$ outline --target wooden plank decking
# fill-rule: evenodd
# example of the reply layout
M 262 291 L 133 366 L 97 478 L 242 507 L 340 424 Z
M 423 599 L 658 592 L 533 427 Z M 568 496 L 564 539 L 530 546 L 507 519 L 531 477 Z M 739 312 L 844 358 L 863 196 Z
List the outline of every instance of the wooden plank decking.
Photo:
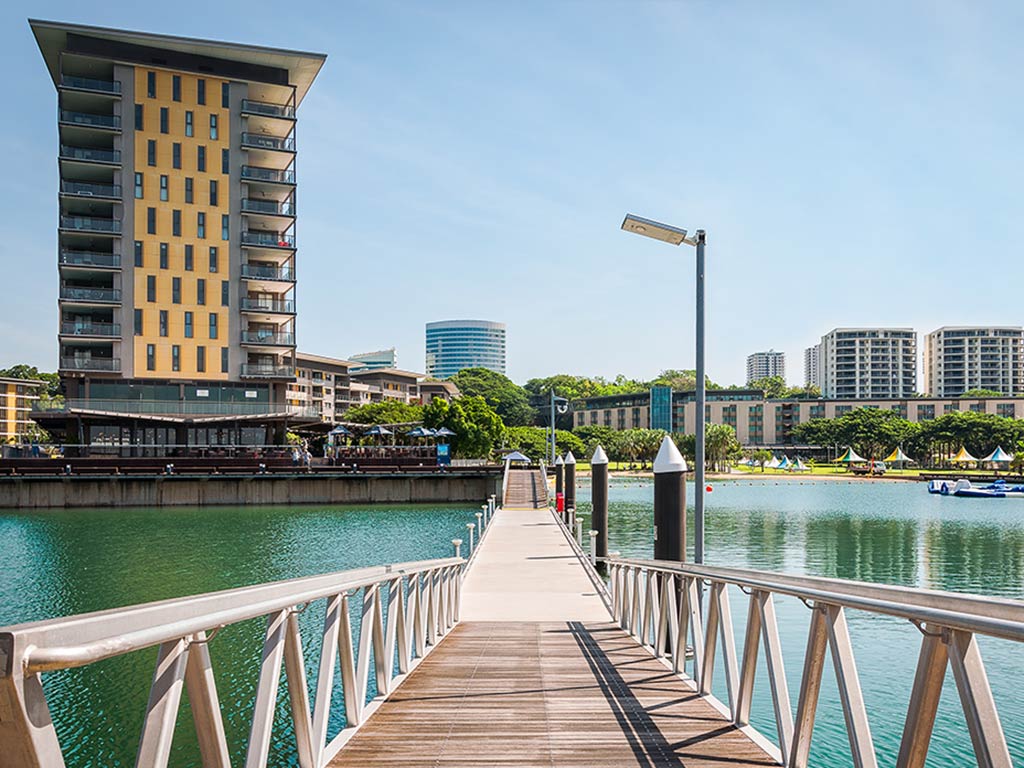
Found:
M 331 763 L 332 768 L 353 767 L 489 766 L 656 767 L 718 768 L 775 765 L 765 753 L 615 625 L 608 622 L 545 622 L 539 623 L 473 622 L 460 624 L 381 707 Z

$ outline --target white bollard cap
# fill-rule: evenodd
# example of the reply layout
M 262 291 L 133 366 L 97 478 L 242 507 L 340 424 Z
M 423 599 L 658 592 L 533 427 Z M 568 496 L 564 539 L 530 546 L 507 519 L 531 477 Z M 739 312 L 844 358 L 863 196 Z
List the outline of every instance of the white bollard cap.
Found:
M 677 472 L 684 472 L 688 469 L 685 460 L 670 436 L 666 435 L 663 440 L 653 465 L 654 474 Z
M 570 450 L 566 455 L 564 460 L 564 464 L 569 465 L 574 465 L 577 463 L 575 457 Z
M 591 459 L 591 465 L 595 465 L 608 464 L 609 462 L 608 457 L 601 445 L 598 444 Z
M 563 458 L 559 455 L 558 457 L 557 455 L 555 462 L 554 461 L 555 466 L 560 466 L 564 464 Z

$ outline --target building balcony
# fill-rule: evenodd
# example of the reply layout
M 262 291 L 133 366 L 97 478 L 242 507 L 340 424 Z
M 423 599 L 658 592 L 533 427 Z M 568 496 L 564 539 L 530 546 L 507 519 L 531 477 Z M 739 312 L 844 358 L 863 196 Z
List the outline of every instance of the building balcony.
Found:
M 79 250 L 62 250 L 59 255 L 59 265 L 66 267 L 97 268 L 118 269 L 121 265 L 120 253 L 102 252 Z
M 121 131 L 121 118 L 117 115 L 98 114 L 65 110 L 61 110 L 59 116 L 59 124 L 79 127 L 94 128 L 115 131 Z
M 241 168 L 241 178 L 246 181 L 261 182 L 276 184 L 285 184 L 294 186 L 296 183 L 294 169 L 286 169 L 282 170 L 257 166 L 243 165 Z
M 59 295 L 61 300 L 80 303 L 121 303 L 121 290 L 112 288 L 61 285 Z
M 249 230 L 241 233 L 241 242 L 243 246 L 248 246 L 294 250 L 295 248 L 295 238 L 293 234 L 282 233 L 258 230 Z
M 246 345 L 269 346 L 295 347 L 295 334 L 288 332 L 279 332 L 255 330 L 245 330 L 241 332 L 241 344 Z
M 117 235 L 121 233 L 121 221 L 116 219 L 82 216 L 60 216 L 60 229 L 70 231 Z
M 249 198 L 243 198 L 241 201 L 241 211 L 244 213 L 250 213 L 294 218 L 296 214 L 294 202 L 290 199 L 281 201 Z
M 61 145 L 59 157 L 61 160 L 112 165 L 121 165 L 121 154 L 119 150 L 97 148 L 75 147 L 67 145 Z
M 252 312 L 264 314 L 295 314 L 295 301 L 291 300 L 273 299 L 261 297 L 260 298 L 242 297 L 240 301 L 240 310 L 247 312 Z
M 79 357 L 62 357 L 60 360 L 60 370 L 79 371 L 118 372 L 121 370 L 121 360 L 117 358 Z
M 61 89 L 113 95 L 119 96 L 121 93 L 121 83 L 118 81 L 112 81 L 68 75 L 63 75 L 60 84 Z
M 290 282 L 295 282 L 295 271 L 289 267 L 266 265 L 262 265 L 243 263 L 241 266 L 241 277 L 244 279 L 265 281 L 263 280 Z
M 271 379 L 294 379 L 295 375 L 295 369 L 290 366 L 284 366 L 264 364 L 242 364 L 241 369 L 241 378 L 248 378 Z
M 256 115 L 264 117 L 278 118 L 291 121 L 295 121 L 295 109 L 292 105 L 279 104 L 243 99 L 241 109 L 242 114 L 247 115 Z
M 87 198 L 101 198 L 115 200 L 121 200 L 121 185 L 106 184 L 76 181 L 60 180 L 60 195 Z
M 117 323 L 113 323 L 86 321 L 66 321 L 61 323 L 61 327 L 60 331 L 61 335 L 79 337 L 101 337 L 105 338 L 114 337 L 120 337 L 121 333 L 121 325 Z
M 243 132 L 241 136 L 241 147 L 249 149 L 267 150 L 277 152 L 295 153 L 295 140 L 293 136 L 281 138 L 273 136 Z

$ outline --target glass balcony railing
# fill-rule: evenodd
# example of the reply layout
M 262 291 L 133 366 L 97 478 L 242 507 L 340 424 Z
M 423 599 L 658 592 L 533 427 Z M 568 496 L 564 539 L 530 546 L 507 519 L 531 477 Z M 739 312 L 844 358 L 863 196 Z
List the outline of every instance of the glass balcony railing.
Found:
M 295 281 L 295 274 L 293 269 L 289 267 L 281 267 L 273 265 L 263 265 L 247 264 L 243 263 L 241 266 L 241 275 L 243 278 L 267 280 L 288 281 Z
M 241 210 L 244 212 L 259 213 L 295 217 L 295 207 L 293 201 L 289 200 L 280 201 L 243 198 L 241 201 Z
M 267 135 L 244 132 L 241 137 L 241 142 L 243 147 L 288 152 L 295 152 L 295 140 L 292 136 L 281 138 Z
M 295 243 L 294 235 L 289 234 L 250 230 L 241 233 L 241 240 L 242 244 L 247 245 L 295 249 Z
M 72 111 L 68 110 L 60 110 L 60 123 L 119 130 L 121 127 L 121 121 L 120 116 L 114 115 L 107 115 Z
M 60 183 L 60 190 L 62 194 L 86 197 L 94 197 L 121 198 L 121 185 L 82 182 L 62 180 Z
M 121 266 L 120 254 L 105 252 L 74 250 L 61 250 L 59 258 L 59 263 L 66 266 L 99 267 L 117 268 Z
M 121 83 L 118 81 L 111 81 L 67 75 L 63 75 L 61 79 L 61 86 L 67 88 L 71 88 L 79 90 L 85 90 L 116 94 L 121 94 Z
M 282 170 L 253 166 L 243 165 L 241 168 L 241 176 L 242 180 L 258 181 L 289 184 L 293 185 L 296 183 L 294 170 L 290 169 Z
M 62 145 L 60 148 L 60 156 L 62 159 L 119 164 L 121 161 L 121 154 L 119 150 L 113 150 L 93 148 L 84 148 Z
M 60 298 L 65 300 L 89 302 L 121 302 L 121 293 L 120 289 L 63 285 L 60 288 Z
M 242 331 L 241 340 L 242 344 L 257 344 L 275 346 L 295 346 L 295 335 L 292 333 L 283 333 L 271 331 L 251 330 Z
M 295 119 L 295 108 L 289 105 L 278 104 L 242 99 L 242 112 L 245 113 L 278 118 Z
M 188 400 L 128 400 L 74 399 L 70 398 L 53 402 L 39 403 L 39 410 L 52 411 L 65 411 L 86 410 L 128 415 L 280 415 L 311 416 L 313 411 L 309 407 L 265 402 L 251 402 Z
M 289 300 L 275 299 L 260 297 L 242 297 L 240 306 L 242 310 L 248 311 L 295 314 L 295 304 L 294 300 Z
M 60 361 L 60 369 L 65 370 L 96 371 L 103 371 L 116 372 L 121 370 L 121 362 L 119 358 L 77 357 L 62 357 Z
M 65 335 L 80 336 L 90 336 L 119 337 L 121 333 L 121 328 L 120 324 L 115 323 L 84 321 L 66 321 L 61 324 L 61 334 Z
M 295 376 L 295 369 L 289 366 L 280 366 L 261 364 L 243 364 L 241 367 L 241 376 L 245 378 L 282 378 L 293 379 Z
M 109 233 L 121 233 L 121 220 L 96 217 L 74 216 L 60 216 L 60 228 L 78 231 Z

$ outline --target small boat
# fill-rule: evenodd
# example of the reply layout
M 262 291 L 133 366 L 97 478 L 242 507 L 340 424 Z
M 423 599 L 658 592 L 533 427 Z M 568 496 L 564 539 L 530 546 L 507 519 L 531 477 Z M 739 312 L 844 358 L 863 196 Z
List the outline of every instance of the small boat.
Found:
M 985 486 L 973 486 L 969 479 L 959 479 L 954 483 L 948 480 L 930 480 L 928 484 L 928 493 L 953 496 L 964 498 L 1024 498 L 1024 486 L 1020 485 L 1011 486 L 1001 479 Z

